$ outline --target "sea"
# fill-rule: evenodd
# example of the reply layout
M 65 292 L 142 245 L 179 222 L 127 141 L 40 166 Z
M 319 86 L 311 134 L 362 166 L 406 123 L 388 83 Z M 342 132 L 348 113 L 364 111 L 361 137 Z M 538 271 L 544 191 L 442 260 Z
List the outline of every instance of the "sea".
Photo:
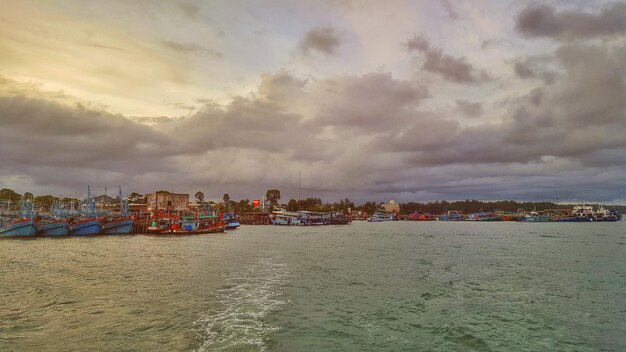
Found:
M 351 225 L 308 227 L 248 226 L 222 234 L 169 237 L 142 235 L 63 238 L 12 239 L 0 241 L 0 351 L 451 351 L 626 351 L 626 221 L 609 223 L 421 222 L 399 221 L 378 223 L 355 222 Z

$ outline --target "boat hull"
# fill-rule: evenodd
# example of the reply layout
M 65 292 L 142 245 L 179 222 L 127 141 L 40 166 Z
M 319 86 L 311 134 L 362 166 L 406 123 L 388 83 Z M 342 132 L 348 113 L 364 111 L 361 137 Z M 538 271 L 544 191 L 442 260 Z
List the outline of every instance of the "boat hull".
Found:
M 225 229 L 227 230 L 231 230 L 238 229 L 240 227 L 240 223 L 238 222 L 231 222 L 227 224 L 226 225 Z
M 70 229 L 69 234 L 71 236 L 82 236 L 99 235 L 101 232 L 102 224 L 99 220 L 91 219 L 93 220 L 88 220 L 70 225 Z
M 564 218 L 553 220 L 556 222 L 592 222 L 593 220 L 593 219 L 585 217 L 574 217 L 570 218 Z
M 225 232 L 225 228 L 224 224 L 219 226 L 215 226 L 207 228 L 203 228 L 195 230 L 181 230 L 183 229 L 175 230 L 167 230 L 158 234 L 165 235 L 198 235 L 202 234 L 221 233 Z
M 69 224 L 65 221 L 59 221 L 57 222 L 43 224 L 38 227 L 38 235 L 47 237 L 52 236 L 69 236 Z
M 125 219 L 123 220 L 114 221 L 102 224 L 100 234 L 105 235 L 131 234 L 134 222 L 132 219 Z
M 37 231 L 36 222 L 31 219 L 27 219 L 29 220 L 24 220 L 3 226 L 0 230 L 0 237 L 31 237 L 36 235 Z

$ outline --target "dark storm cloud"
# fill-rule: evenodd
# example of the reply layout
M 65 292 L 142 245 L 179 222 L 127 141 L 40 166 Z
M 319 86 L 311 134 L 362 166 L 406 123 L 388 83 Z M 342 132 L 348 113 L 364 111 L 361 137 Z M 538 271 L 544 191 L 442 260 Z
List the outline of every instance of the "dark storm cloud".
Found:
M 339 191 L 355 199 L 366 194 L 403 199 L 421 197 L 456 197 L 499 198 L 505 195 L 518 198 L 539 197 L 551 188 L 572 197 L 594 189 L 592 185 L 581 185 L 580 191 L 573 192 L 563 185 L 573 187 L 605 168 L 613 171 L 603 182 L 614 190 L 623 182 L 624 166 L 617 161 L 626 151 L 626 94 L 624 53 L 599 45 L 571 45 L 558 48 L 550 58 L 520 58 L 515 62 L 528 63 L 532 76 L 540 76 L 545 63 L 561 68 L 551 85 L 539 79 L 524 97 L 508 100 L 502 121 L 490 123 L 475 120 L 468 126 L 441 112 L 427 110 L 430 94 L 426 87 L 413 80 L 396 79 L 389 72 L 374 72 L 358 75 L 334 75 L 321 79 L 303 79 L 285 70 L 263 75 L 255 93 L 234 97 L 230 103 L 218 104 L 208 99 L 197 99 L 204 105 L 188 117 L 143 117 L 130 119 L 82 104 L 68 103 L 69 97 L 41 92 L 37 87 L 0 78 L 0 157 L 4 162 L 0 178 L 28 174 L 34 184 L 67 187 L 96 182 L 148 191 L 174 181 L 181 192 L 211 187 L 218 193 L 230 185 L 250 193 L 259 187 L 278 187 L 285 192 L 293 188 L 298 169 L 302 168 L 309 176 L 307 188 L 331 195 Z M 456 110 L 469 116 L 491 112 L 479 102 L 455 98 Z M 429 52 L 431 47 L 417 41 L 414 50 Z M 610 192 L 597 196 L 612 199 Z
M 299 43 L 299 50 L 302 55 L 310 55 L 313 50 L 327 55 L 335 54 L 341 43 L 341 36 L 336 30 L 330 27 L 323 28 L 319 28 L 308 31 Z
M 406 47 L 408 52 L 414 51 L 418 51 L 423 53 L 427 51 L 429 48 L 429 44 L 428 39 L 423 35 L 419 35 L 421 36 L 414 36 L 406 42 Z
M 35 165 L 43 170 L 48 167 L 116 172 L 125 170 L 131 173 L 139 172 L 137 160 L 146 160 L 147 166 L 154 160 L 156 155 L 163 157 L 170 155 L 168 150 L 171 145 L 170 141 L 163 135 L 118 115 L 114 115 L 80 105 L 65 105 L 47 101 L 33 97 L 19 96 L 0 96 L 0 123 L 3 127 L 0 131 L 0 156 L 5 167 L 3 174 L 7 172 L 18 174 L 31 169 Z M 34 172 L 31 176 L 41 179 L 53 176 L 44 172 Z M 71 177 L 66 177 L 69 183 Z
M 551 84 L 556 80 L 558 73 L 550 67 L 554 58 L 540 57 L 526 57 L 528 58 L 518 60 L 514 65 L 514 72 L 519 78 L 526 79 L 530 79 L 535 78 L 543 80 L 547 84 Z
M 345 75 L 337 76 L 316 82 L 311 89 L 311 100 L 316 102 L 316 118 L 307 122 L 311 125 L 318 124 L 360 129 L 368 133 L 376 133 L 392 124 L 398 126 L 404 125 L 412 117 L 412 112 L 422 101 L 430 96 L 428 90 L 422 86 L 417 86 L 408 81 L 394 79 L 390 73 L 369 73 L 362 75 Z
M 515 108 L 510 118 L 498 124 L 473 126 L 449 133 L 458 135 L 451 142 L 448 138 L 446 148 L 423 151 L 419 149 L 408 159 L 417 164 L 492 163 L 499 164 L 514 163 L 538 163 L 547 157 L 571 158 L 583 163 L 588 160 L 582 156 L 604 150 L 626 150 L 626 87 L 623 74 L 626 69 L 626 64 L 619 56 L 615 56 L 610 49 L 598 46 L 565 46 L 556 51 L 555 56 L 565 71 L 564 75 L 557 78 L 554 83 L 531 91 Z
M 472 65 L 466 61 L 465 57 L 455 57 L 450 55 L 444 54 L 442 48 L 436 48 L 431 46 L 428 40 L 423 34 L 409 39 L 405 44 L 408 52 L 417 51 L 423 54 L 425 60 L 422 67 L 422 70 L 438 74 L 449 81 L 462 84 L 475 84 L 487 81 L 491 79 L 486 71 L 477 69 Z
M 466 100 L 456 100 L 457 108 L 464 116 L 469 117 L 478 117 L 482 115 L 483 109 L 481 102 L 473 102 Z
M 589 38 L 600 36 L 617 35 L 626 33 L 626 4 L 622 3 L 612 3 L 607 5 L 598 13 L 594 13 L 571 11 L 556 11 L 553 7 L 546 5 L 530 5 L 520 12 L 516 21 L 516 28 L 519 33 L 529 37 L 550 37 L 561 40 L 571 40 Z

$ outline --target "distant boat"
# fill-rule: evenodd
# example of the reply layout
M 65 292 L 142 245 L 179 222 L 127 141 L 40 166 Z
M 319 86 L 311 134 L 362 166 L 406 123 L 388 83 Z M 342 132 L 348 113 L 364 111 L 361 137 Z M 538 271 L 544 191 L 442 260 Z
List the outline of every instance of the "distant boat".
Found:
M 376 211 L 371 217 L 366 220 L 369 222 L 374 222 L 393 221 L 397 221 L 398 219 L 396 215 L 392 213 L 383 212 L 381 211 Z
M 416 211 L 408 216 L 407 220 L 418 221 L 433 221 L 437 220 L 435 216 L 429 213 L 420 213 Z
M 602 207 L 595 212 L 594 219 L 594 220 L 600 222 L 613 222 L 620 221 L 622 217 L 622 215 L 619 211 L 615 210 L 607 210 Z
M 449 211 L 445 214 L 440 215 L 437 219 L 439 221 L 461 221 L 465 220 L 465 217 L 461 212 L 457 211 Z
M 229 213 L 224 213 L 222 217 L 222 220 L 225 224 L 225 229 L 227 230 L 231 230 L 238 229 L 241 225 L 236 219 L 235 214 L 232 212 L 227 212 Z
M 523 217 L 519 218 L 519 221 L 524 222 L 550 222 L 554 220 L 550 217 L 551 216 L 539 212 L 533 211 L 528 214 L 524 215 Z
M 466 219 L 468 221 L 503 221 L 502 217 L 498 216 L 499 215 L 484 212 L 481 212 L 477 213 L 469 214 Z
M 273 225 L 286 226 L 301 226 L 309 224 L 307 223 L 298 217 L 298 215 L 278 214 L 271 220 Z

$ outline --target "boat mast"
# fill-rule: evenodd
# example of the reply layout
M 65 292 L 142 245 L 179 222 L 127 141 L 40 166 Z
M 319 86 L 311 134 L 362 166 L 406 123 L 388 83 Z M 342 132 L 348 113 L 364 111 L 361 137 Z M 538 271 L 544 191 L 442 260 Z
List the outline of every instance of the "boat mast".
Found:
M 298 211 L 300 210 L 301 196 L 301 171 L 299 168 L 298 179 Z

